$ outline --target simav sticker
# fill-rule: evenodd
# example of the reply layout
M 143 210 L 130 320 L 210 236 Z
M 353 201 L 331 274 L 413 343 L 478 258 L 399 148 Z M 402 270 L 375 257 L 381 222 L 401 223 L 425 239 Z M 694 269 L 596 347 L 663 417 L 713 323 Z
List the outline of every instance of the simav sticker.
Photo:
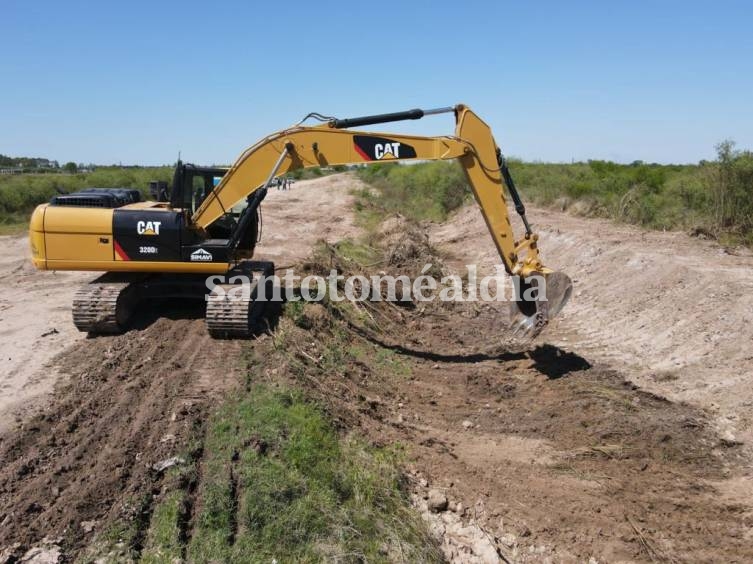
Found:
M 199 249 L 190 254 L 190 261 L 197 262 L 212 262 L 213 258 L 212 254 L 203 249 Z

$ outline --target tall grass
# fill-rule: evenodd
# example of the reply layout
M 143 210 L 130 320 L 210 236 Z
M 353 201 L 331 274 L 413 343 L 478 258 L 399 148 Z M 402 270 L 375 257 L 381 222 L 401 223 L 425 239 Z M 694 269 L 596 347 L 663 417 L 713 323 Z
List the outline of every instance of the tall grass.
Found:
M 753 152 L 735 150 L 734 143 L 726 141 L 717 146 L 717 159 L 693 165 L 670 165 L 648 164 L 639 161 L 629 164 L 593 160 L 583 163 L 557 164 L 511 160 L 508 165 L 525 202 L 558 208 L 582 215 L 606 217 L 654 229 L 689 229 L 710 234 L 726 243 L 753 245 Z M 376 164 L 360 170 L 359 176 L 378 190 L 358 193 L 357 207 L 360 214 L 397 212 L 418 220 L 442 220 L 465 201 L 470 191 L 462 171 L 457 163 L 435 162 L 406 166 L 391 164 Z
M 625 165 L 602 161 L 570 164 L 554 164 L 511 162 L 510 167 L 517 184 L 527 199 L 541 205 L 554 206 L 584 215 L 607 217 L 650 228 L 667 230 L 686 229 L 708 233 L 726 243 L 753 244 L 753 156 L 750 152 L 734 150 L 734 144 L 725 141 L 717 147 L 718 159 L 693 165 L 664 165 L 637 163 Z
M 420 220 L 440 221 L 446 218 L 448 213 L 460 207 L 470 193 L 470 188 L 463 172 L 457 164 L 452 162 L 432 162 L 408 166 L 402 166 L 391 163 L 379 163 L 360 169 L 358 174 L 363 180 L 377 188 L 380 194 L 378 203 L 371 198 L 369 192 L 360 193 L 360 201 L 365 202 L 371 200 L 370 205 L 380 207 L 386 213 L 398 212 L 406 216 Z
M 528 200 L 541 205 L 554 206 L 564 209 L 571 208 L 579 214 L 608 217 L 657 229 L 672 229 L 705 223 L 709 201 L 709 191 L 705 182 L 707 165 L 663 165 L 636 163 L 626 165 L 603 161 L 591 161 L 587 163 L 560 164 L 527 163 L 519 161 L 511 161 L 510 168 L 520 190 Z
M 753 241 L 753 152 L 735 150 L 735 144 L 731 141 L 724 141 L 717 146 L 718 158 L 709 177 L 709 183 L 712 188 L 713 214 L 714 224 L 725 230 L 730 231 L 745 238 L 749 243 Z
M 6 223 L 28 219 L 28 215 L 38 204 L 46 202 L 53 196 L 60 193 L 68 193 L 82 188 L 93 187 L 118 187 L 137 188 L 147 195 L 149 182 L 153 180 L 171 181 L 172 177 L 172 167 L 138 168 L 103 167 L 87 174 L 36 174 L 4 175 L 0 176 L 0 223 Z

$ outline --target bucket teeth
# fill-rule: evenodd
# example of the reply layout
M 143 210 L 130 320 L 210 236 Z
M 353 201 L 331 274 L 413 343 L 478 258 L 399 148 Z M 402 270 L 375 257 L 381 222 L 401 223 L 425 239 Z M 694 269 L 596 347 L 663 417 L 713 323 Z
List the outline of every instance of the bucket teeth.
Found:
M 511 336 L 517 340 L 530 340 L 535 338 L 543 329 L 547 325 L 547 320 L 538 312 L 531 316 L 525 316 L 521 314 L 516 315 L 511 325 Z
M 559 272 L 555 272 L 532 278 L 532 282 L 527 286 L 523 296 L 519 296 L 520 300 L 516 303 L 513 317 L 510 327 L 512 337 L 517 340 L 532 340 L 544 329 L 551 319 L 557 315 L 568 301 L 572 292 L 572 282 L 566 274 Z M 527 291 L 535 289 L 532 300 L 523 300 Z M 524 308 L 527 313 L 523 313 Z

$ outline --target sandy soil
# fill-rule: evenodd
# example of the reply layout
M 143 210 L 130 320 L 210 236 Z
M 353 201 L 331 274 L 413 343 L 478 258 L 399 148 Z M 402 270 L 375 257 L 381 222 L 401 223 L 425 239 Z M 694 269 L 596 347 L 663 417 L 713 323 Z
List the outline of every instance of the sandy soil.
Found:
M 91 273 L 63 272 L 38 272 L 31 264 L 27 238 L 2 236 L 0 242 L 4 251 L 0 260 L 0 282 L 3 286 L 0 303 L 0 431 L 6 428 L 17 414 L 21 414 L 36 402 L 41 395 L 50 390 L 57 377 L 57 370 L 48 364 L 54 356 L 83 337 L 74 327 L 71 320 L 70 305 L 77 287 L 92 277 Z
M 351 175 L 335 175 L 312 180 L 294 182 L 291 190 L 285 191 L 270 190 L 262 206 L 263 217 L 262 240 L 256 251 L 256 256 L 275 262 L 277 268 L 285 267 L 308 256 L 314 243 L 321 239 L 331 242 L 358 235 L 359 231 L 354 224 L 354 218 L 351 211 L 353 204 L 352 190 L 363 185 Z
M 165 491 L 162 476 L 149 469 L 195 440 L 200 455 L 205 416 L 221 395 L 253 378 L 295 381 L 325 403 L 343 430 L 355 429 L 377 445 L 399 442 L 407 447 L 407 469 L 415 498 L 454 562 L 488 561 L 551 562 L 753 561 L 750 457 L 745 447 L 751 432 L 745 377 L 751 374 L 751 288 L 753 256 L 727 254 L 716 245 L 677 234 L 648 233 L 628 227 L 533 209 L 530 215 L 542 231 L 542 249 L 551 266 L 567 271 L 576 281 L 575 297 L 561 318 L 531 346 L 522 349 L 506 340 L 506 314 L 499 305 L 438 304 L 410 309 L 384 304 L 360 317 L 379 321 L 365 327 L 318 312 L 304 329 L 283 319 L 290 350 L 282 350 L 270 335 L 251 342 L 210 340 L 203 325 L 201 308 L 172 303 L 157 311 L 145 311 L 136 327 L 124 335 L 83 340 L 68 324 L 70 294 L 81 279 L 31 271 L 20 258 L 3 264 L 0 277 L 24 276 L 46 301 L 30 316 L 20 308 L 1 311 L 26 336 L 11 347 L 5 334 L 2 346 L 28 359 L 15 364 L 14 390 L 49 391 L 59 374 L 53 393 L 40 409 L 23 411 L 17 429 L 0 436 L 0 557 L 17 558 L 46 538 L 71 561 L 80 556 L 108 524 L 130 518 L 141 528 L 132 549 L 138 554 L 153 503 Z M 257 253 L 283 267 L 305 258 L 316 239 L 336 240 L 356 234 L 348 191 L 354 180 L 342 175 L 295 184 L 290 192 L 271 191 L 264 208 L 264 240 Z M 404 246 L 393 257 L 442 262 L 450 270 L 475 261 L 488 270 L 497 260 L 477 209 L 468 206 L 444 224 L 385 235 L 384 241 Z M 319 361 L 333 342 L 345 351 L 337 370 L 325 369 Z M 446 496 L 450 510 L 433 512 L 426 509 L 430 492 Z M 23 239 L 8 240 L 25 253 Z M 2 390 L 5 403 L 18 394 Z M 127 500 L 147 499 L 138 509 Z M 61 333 L 40 337 L 53 326 Z M 380 268 L 405 268 L 400 262 Z
M 31 265 L 27 238 L 2 236 L 0 244 L 4 250 L 0 263 L 0 282 L 4 285 L 0 303 L 0 433 L 16 419 L 22 420 L 24 415 L 43 403 L 45 395 L 51 390 L 59 375 L 54 363 L 50 362 L 55 356 L 77 341 L 86 338 L 72 325 L 70 309 L 74 293 L 80 285 L 96 277 L 96 273 L 78 272 L 38 272 Z M 317 238 L 333 242 L 357 233 L 351 214 L 342 212 L 352 207 L 350 189 L 358 184 L 352 177 L 336 176 L 294 183 L 292 189 L 287 191 L 271 190 L 263 206 L 264 234 L 256 253 L 257 258 L 274 261 L 279 268 L 306 258 Z
M 710 411 L 726 439 L 750 442 L 753 437 L 753 390 L 750 385 L 753 369 L 753 254 L 746 250 L 729 251 L 712 242 L 677 233 L 650 232 L 604 220 L 579 218 L 553 211 L 533 209 L 528 212 L 541 236 L 541 249 L 546 265 L 567 272 L 574 280 L 573 300 L 541 339 L 597 361 L 620 368 L 642 387 L 676 401 L 684 401 Z M 477 208 L 465 207 L 448 222 L 433 229 L 431 241 L 450 254 L 456 268 L 470 260 L 481 266 L 480 271 L 490 272 L 498 259 Z M 468 239 L 475 241 L 469 255 Z

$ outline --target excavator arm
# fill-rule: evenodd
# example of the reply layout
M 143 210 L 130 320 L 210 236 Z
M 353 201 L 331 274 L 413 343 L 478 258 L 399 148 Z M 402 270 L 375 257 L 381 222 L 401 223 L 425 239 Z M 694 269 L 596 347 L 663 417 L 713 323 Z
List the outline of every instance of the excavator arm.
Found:
M 494 140 L 490 127 L 465 105 L 429 110 L 416 110 L 348 119 L 327 118 L 318 114 L 309 114 L 325 123 L 314 126 L 298 125 L 270 135 L 244 151 L 193 215 L 192 222 L 198 229 L 205 229 L 236 204 L 258 190 L 267 187 L 275 177 L 300 168 L 394 161 L 457 159 L 466 175 L 501 259 L 507 272 L 524 280 L 518 299 L 519 313 L 516 329 L 529 335 L 537 334 L 552 316 L 556 315 L 570 296 L 571 282 L 565 274 L 553 272 L 542 264 L 538 246 L 538 235 L 533 233 L 526 218 L 524 208 L 501 153 Z M 412 119 L 444 112 L 453 112 L 456 120 L 455 135 L 433 137 L 355 131 L 349 128 Z M 525 234 L 516 239 L 509 216 L 505 192 L 505 185 L 525 226 Z M 522 294 L 535 285 L 536 291 L 529 293 L 527 300 Z

